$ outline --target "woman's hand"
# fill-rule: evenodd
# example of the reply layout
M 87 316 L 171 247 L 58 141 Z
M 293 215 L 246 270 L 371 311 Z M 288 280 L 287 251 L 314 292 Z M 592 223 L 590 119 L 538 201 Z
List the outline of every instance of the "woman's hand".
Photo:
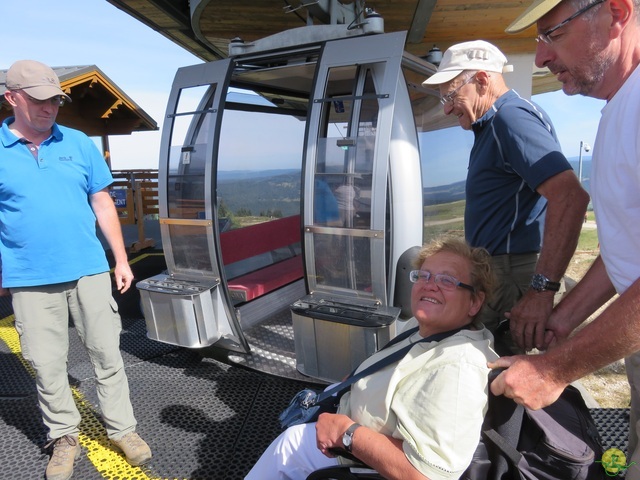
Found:
M 323 413 L 319 417 L 316 423 L 316 435 L 317 447 L 322 453 L 328 457 L 336 456 L 330 452 L 330 449 L 343 449 L 342 437 L 345 431 L 355 422 L 349 417 L 345 415 L 340 414 Z

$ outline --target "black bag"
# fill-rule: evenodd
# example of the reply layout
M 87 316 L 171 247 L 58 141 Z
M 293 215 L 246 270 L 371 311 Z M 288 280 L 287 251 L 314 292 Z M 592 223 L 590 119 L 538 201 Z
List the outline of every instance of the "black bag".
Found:
M 556 402 L 540 410 L 530 410 L 503 396 L 496 397 L 489 391 L 489 406 L 482 428 L 481 439 L 471 464 L 461 479 L 466 480 L 600 480 L 605 478 L 605 472 L 601 464 L 594 462 L 601 459 L 603 451 L 597 427 L 579 391 L 574 386 L 568 386 Z
M 280 414 L 279 419 L 282 429 L 295 425 L 305 423 L 315 422 L 321 413 L 336 413 L 340 401 L 340 397 L 332 395 L 318 401 L 320 392 L 310 389 L 304 389 L 295 395 L 286 409 Z

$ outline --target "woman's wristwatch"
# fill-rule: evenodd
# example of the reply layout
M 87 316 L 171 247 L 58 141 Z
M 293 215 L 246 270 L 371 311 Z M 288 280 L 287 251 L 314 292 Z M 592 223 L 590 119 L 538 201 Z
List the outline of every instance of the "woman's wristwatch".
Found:
M 342 440 L 344 447 L 347 452 L 351 453 L 352 449 L 353 437 L 355 430 L 362 425 L 355 423 L 349 427 L 343 435 Z

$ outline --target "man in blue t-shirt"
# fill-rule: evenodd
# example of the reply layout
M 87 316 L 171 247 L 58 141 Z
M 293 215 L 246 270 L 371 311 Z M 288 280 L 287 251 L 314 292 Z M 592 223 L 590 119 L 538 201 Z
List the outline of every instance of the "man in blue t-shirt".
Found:
M 78 437 L 81 418 L 69 386 L 67 370 L 68 340 L 68 320 L 70 315 L 90 357 L 95 371 L 99 403 L 109 438 L 125 455 L 131 465 L 141 465 L 151 459 L 151 450 L 135 431 L 136 423 L 129 395 L 129 387 L 120 350 L 121 320 L 111 293 L 111 280 L 104 250 L 96 234 L 96 220 L 112 251 L 116 263 L 114 273 L 117 289 L 123 294 L 131 286 L 133 274 L 129 265 L 116 209 L 107 189 L 113 181 L 109 168 L 91 139 L 81 132 L 58 125 L 55 121 L 61 104 L 72 99 L 60 88 L 59 79 L 50 67 L 32 60 L 22 60 L 14 63 L 7 73 L 4 97 L 15 113 L 3 122 L 0 131 L 0 245 L 2 294 L 11 294 L 22 354 L 35 370 L 39 405 L 53 451 L 46 472 L 46 479 L 64 480 L 72 477 L 74 461 L 81 453 Z
M 485 41 L 471 41 L 451 46 L 445 53 L 436 73 L 422 84 L 439 87 L 445 115 L 456 115 L 462 128 L 474 131 L 474 144 L 470 155 L 466 186 L 465 235 L 471 246 L 486 248 L 492 256 L 492 262 L 500 283 L 493 299 L 480 315 L 480 319 L 493 331 L 506 316 L 510 321 L 511 336 L 521 350 L 544 346 L 545 324 L 553 307 L 554 293 L 559 290 L 562 277 L 575 250 L 589 199 L 562 152 L 552 124 L 545 112 L 507 87 L 502 74 L 512 69 L 499 48 Z

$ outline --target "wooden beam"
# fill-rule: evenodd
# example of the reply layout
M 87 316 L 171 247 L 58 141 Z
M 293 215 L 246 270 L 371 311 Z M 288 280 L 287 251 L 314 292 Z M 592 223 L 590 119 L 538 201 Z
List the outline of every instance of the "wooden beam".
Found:
M 413 18 L 407 37 L 407 43 L 422 43 L 428 25 L 437 2 L 437 0 L 419 0 Z

